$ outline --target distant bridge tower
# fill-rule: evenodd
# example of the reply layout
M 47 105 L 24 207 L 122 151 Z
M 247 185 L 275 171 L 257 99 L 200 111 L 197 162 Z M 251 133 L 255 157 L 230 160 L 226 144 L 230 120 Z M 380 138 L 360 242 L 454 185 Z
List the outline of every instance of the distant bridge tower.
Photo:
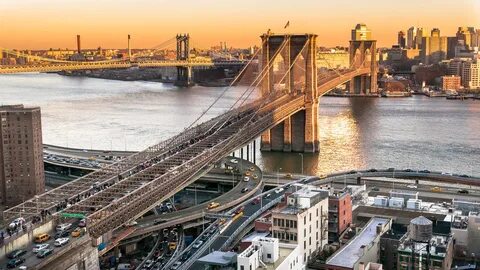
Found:
M 189 60 L 189 55 L 190 51 L 189 46 L 189 38 L 190 40 L 189 34 L 180 34 L 176 36 L 177 44 L 177 60 L 182 61 Z M 177 79 L 175 85 L 183 87 L 188 87 L 194 85 L 192 74 L 192 67 L 177 66 Z
M 262 37 L 263 50 L 261 62 L 262 68 L 266 66 L 284 41 L 286 41 L 285 47 L 280 53 L 283 62 L 283 66 L 288 68 L 288 73 L 285 79 L 285 86 L 284 93 L 304 95 L 305 101 L 305 106 L 304 110 L 300 111 L 284 120 L 283 122 L 270 130 L 263 133 L 261 137 L 261 149 L 265 151 L 304 152 L 319 152 L 319 144 L 318 115 L 319 99 L 317 93 L 316 41 L 317 35 L 312 34 L 292 35 L 278 35 L 264 34 Z M 262 95 L 267 97 L 274 89 L 274 73 L 273 66 L 266 71 L 267 73 L 262 83 Z M 301 67 L 297 69 L 289 68 L 294 60 Z
M 349 48 L 350 62 L 351 67 L 359 69 L 364 68 L 370 68 L 370 74 L 358 76 L 351 80 L 348 86 L 348 88 L 351 94 L 364 94 L 377 93 L 377 78 L 378 66 L 376 58 L 377 55 L 376 50 L 376 40 L 372 40 L 370 31 L 365 24 L 357 24 L 355 29 L 352 29 L 352 37 Z

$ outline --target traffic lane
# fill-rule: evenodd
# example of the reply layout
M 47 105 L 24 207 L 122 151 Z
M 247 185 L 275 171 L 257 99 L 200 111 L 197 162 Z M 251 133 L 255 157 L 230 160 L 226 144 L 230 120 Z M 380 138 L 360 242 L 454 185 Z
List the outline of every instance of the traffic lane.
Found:
M 28 246 L 24 246 L 20 249 L 24 249 L 28 252 L 21 258 L 25 258 L 25 262 L 21 265 L 27 266 L 27 270 L 33 268 L 44 260 L 53 255 L 60 250 L 66 248 L 70 245 L 78 241 L 84 237 L 88 237 L 86 235 L 79 237 L 74 238 L 74 237 L 69 236 L 69 243 L 61 247 L 55 247 L 54 244 L 55 239 L 54 238 L 52 234 L 49 235 L 51 235 L 51 239 L 43 243 L 46 243 L 50 245 L 50 249 L 52 246 L 54 249 L 53 254 L 46 256 L 48 257 L 42 258 L 38 258 L 34 252 L 33 254 L 33 247 L 37 244 L 32 242 L 27 245 Z M 0 265 L 5 265 L 5 268 L 9 259 L 5 256 L 0 260 Z
M 262 176 L 261 170 L 255 165 L 249 162 L 243 161 L 243 162 L 239 159 L 235 159 L 244 165 L 245 170 L 241 174 L 236 176 L 240 178 L 236 186 L 226 193 L 222 195 L 217 198 L 198 205 L 190 207 L 186 209 L 154 216 L 150 216 L 137 220 L 139 224 L 136 226 L 141 227 L 150 226 L 156 220 L 160 219 L 165 220 L 169 220 L 181 217 L 190 215 L 190 214 L 208 210 L 207 207 L 210 202 L 217 202 L 223 205 L 232 201 L 236 199 L 245 193 L 241 191 L 247 187 L 250 191 L 257 186 L 261 180 Z M 244 173 L 249 170 L 253 174 L 257 174 L 257 179 L 255 179 L 251 176 L 249 176 L 249 182 L 244 181 Z M 225 162 L 237 166 L 239 164 L 234 164 L 229 161 L 235 158 L 230 158 Z M 254 168 L 253 172 L 249 169 L 252 167 Z
M 245 205 L 244 212 L 243 216 L 232 222 L 217 238 L 210 247 L 214 250 L 219 250 L 227 238 L 234 233 L 237 228 L 242 224 L 253 214 L 259 210 L 262 206 L 279 197 L 283 196 L 283 192 L 277 193 L 273 192 L 273 193 L 269 198 L 265 198 L 265 195 L 263 196 L 262 203 L 253 204 L 249 203 L 250 204 Z

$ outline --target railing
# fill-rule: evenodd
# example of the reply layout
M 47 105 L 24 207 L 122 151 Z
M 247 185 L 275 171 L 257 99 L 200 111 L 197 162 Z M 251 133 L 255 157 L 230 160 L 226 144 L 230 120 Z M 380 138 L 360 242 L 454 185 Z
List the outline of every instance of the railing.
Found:
M 283 196 L 278 197 L 266 204 L 254 213 L 237 228 L 229 237 L 224 243 L 221 247 L 221 249 L 224 249 L 230 246 L 231 244 L 242 231 L 252 222 L 257 218 L 264 212 L 273 206 L 277 204 L 282 200 Z

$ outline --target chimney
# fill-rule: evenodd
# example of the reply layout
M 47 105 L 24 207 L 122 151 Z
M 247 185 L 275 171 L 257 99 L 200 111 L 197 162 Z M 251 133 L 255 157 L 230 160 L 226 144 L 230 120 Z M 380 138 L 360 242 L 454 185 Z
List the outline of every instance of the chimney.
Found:
M 80 55 L 81 51 L 81 42 L 80 35 L 77 35 L 77 51 Z
M 130 59 L 131 58 L 131 54 L 130 41 L 131 37 L 129 33 L 128 36 L 128 46 L 127 44 L 128 48 L 127 46 L 128 50 L 128 58 Z

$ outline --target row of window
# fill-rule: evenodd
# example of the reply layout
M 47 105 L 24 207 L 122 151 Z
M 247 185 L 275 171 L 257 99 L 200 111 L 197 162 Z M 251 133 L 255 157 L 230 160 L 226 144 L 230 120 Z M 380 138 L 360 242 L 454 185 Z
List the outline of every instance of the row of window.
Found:
M 285 228 L 297 228 L 297 221 L 295 220 L 281 219 L 273 218 L 273 225 Z
M 277 238 L 280 240 L 293 241 L 297 241 L 297 233 L 293 233 L 281 231 L 275 231 L 274 229 L 273 233 L 273 237 L 276 238 Z

